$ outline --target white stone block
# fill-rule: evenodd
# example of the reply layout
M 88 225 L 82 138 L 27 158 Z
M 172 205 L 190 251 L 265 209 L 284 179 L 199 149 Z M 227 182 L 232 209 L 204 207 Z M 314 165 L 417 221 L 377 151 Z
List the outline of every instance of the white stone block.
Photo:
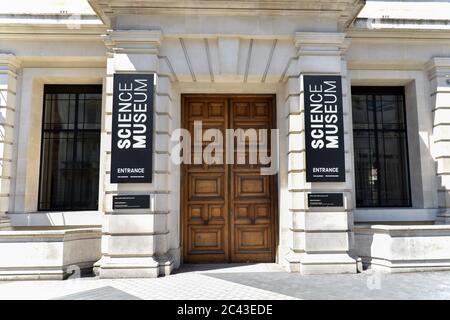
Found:
M 156 278 L 159 274 L 159 264 L 154 257 L 115 257 L 103 256 L 101 260 L 98 263 L 98 272 L 100 278 Z
M 8 90 L 14 93 L 18 92 L 17 91 L 17 79 L 16 77 L 9 74 L 0 74 L 0 91 L 4 90 Z
M 301 231 L 291 231 L 292 235 L 292 249 L 297 251 L 301 251 L 305 249 L 305 233 Z
M 449 156 L 450 158 L 450 141 L 446 140 L 442 141 L 439 141 L 434 143 L 434 149 L 433 147 L 434 152 L 434 156 L 436 157 Z
M 326 55 L 322 56 L 316 55 L 309 55 L 305 56 L 301 54 L 298 61 L 299 70 L 300 69 L 302 74 L 315 73 L 340 73 L 341 69 L 341 61 L 339 55 Z
M 169 171 L 170 166 L 170 162 L 171 160 L 169 155 L 167 154 L 154 154 L 153 158 L 154 160 L 154 170 L 156 171 L 160 171 L 164 172 Z
M 288 131 L 291 133 L 299 132 L 303 130 L 304 130 L 304 123 L 305 125 L 304 118 L 304 114 L 302 113 L 303 114 L 293 115 L 291 114 L 288 118 Z
M 303 209 L 301 210 L 307 209 L 307 193 L 305 192 L 291 192 L 291 204 L 289 209 L 296 210 Z
M 114 69 L 116 73 L 123 72 L 128 72 L 132 71 L 158 73 L 158 59 L 156 55 L 152 54 L 125 53 L 124 53 L 114 53 Z
M 9 196 L 7 192 L 3 192 L 7 190 L 0 190 L 1 194 L 0 195 L 0 212 L 3 213 L 8 212 L 9 206 Z M 9 180 L 8 183 L 4 183 L 2 180 L 2 186 L 8 185 L 8 190 L 9 188 Z
M 442 125 L 438 125 L 433 128 L 433 137 L 435 141 L 437 140 L 448 139 L 449 136 L 450 138 L 450 124 L 440 124 Z
M 302 214 L 306 217 L 300 221 L 304 221 L 304 225 L 303 228 L 308 231 L 348 231 L 348 212 L 305 212 Z
M 306 175 L 305 172 L 292 172 L 288 174 L 288 189 L 291 190 L 300 190 L 305 188 L 306 179 Z
M 296 96 L 298 100 L 298 95 L 301 91 L 301 87 L 300 78 L 299 76 L 294 76 L 296 77 L 289 77 L 287 83 L 287 94 Z
M 1 125 L 5 124 L 10 126 L 14 126 L 15 116 L 15 111 L 13 111 L 12 106 L 8 103 L 7 107 L 5 102 L 5 106 L 1 106 L 0 109 L 0 125 Z
M 113 96 L 109 94 L 108 94 L 104 96 L 105 102 L 105 112 L 111 114 L 112 114 L 113 98 Z
M 441 158 L 437 159 L 437 173 L 440 174 L 449 174 L 450 172 L 450 157 L 448 158 Z
M 292 214 L 291 227 L 294 230 L 304 230 L 305 228 L 305 213 L 301 211 L 292 211 L 291 214 Z
M 169 152 L 171 143 L 170 142 L 170 136 L 167 134 L 162 134 L 156 133 L 154 136 L 154 151 L 157 152 Z
M 71 273 L 75 268 L 86 269 L 92 269 L 93 263 L 101 257 L 100 247 L 101 229 L 87 228 L 85 229 L 34 231 L 0 231 L 0 252 L 2 256 L 0 260 L 0 280 L 48 280 L 57 279 L 61 280 Z
M 349 251 L 349 241 L 347 232 L 305 232 L 305 252 L 313 251 L 311 252 L 335 251 Z
M 111 74 L 107 74 L 105 78 L 105 93 L 112 96 L 114 88 L 113 82 L 114 83 L 113 73 Z
M 361 256 L 364 264 L 369 265 L 374 269 L 378 269 L 390 272 L 405 272 L 433 270 L 445 270 L 450 269 L 450 227 L 446 225 L 369 225 L 365 226 L 355 226 L 354 232 L 355 238 L 355 249 L 358 255 Z
M 305 138 L 304 133 L 291 133 L 289 134 L 288 135 L 288 151 L 304 151 L 305 149 Z
M 300 153 L 294 152 L 292 152 L 288 154 L 288 171 L 303 170 L 305 170 L 306 166 L 305 155 L 306 154 L 302 152 Z
M 171 91 L 172 91 L 170 78 L 166 76 L 158 76 L 158 78 L 156 86 L 156 93 L 158 94 L 171 95 Z
M 149 256 L 155 254 L 155 249 L 154 245 L 155 235 L 145 235 L 103 235 L 108 243 L 108 255 L 138 255 L 147 255 Z
M 304 253 L 300 255 L 300 272 L 302 275 L 323 274 L 353 274 L 357 272 L 356 261 L 347 254 L 345 253 Z
M 105 215 L 104 221 L 105 221 L 104 228 L 103 226 L 105 232 L 116 234 L 150 233 L 162 233 L 167 232 L 167 214 L 153 214 L 145 213 L 143 214 L 111 214 Z
M 302 99 L 302 95 L 298 96 L 299 95 L 293 95 L 288 97 L 286 102 L 288 111 L 288 113 L 293 114 L 299 114 L 303 109 L 300 99 Z
M 448 106 L 445 108 L 440 107 L 440 108 L 434 110 L 434 123 L 435 125 L 441 123 L 449 123 L 450 115 L 450 93 L 449 96 Z
M 155 111 L 156 113 L 167 114 L 171 115 L 171 104 L 172 104 L 169 97 L 165 95 L 156 95 L 155 98 Z
M 164 114 L 165 115 L 157 114 L 155 116 L 155 130 L 156 132 L 165 133 L 171 133 L 171 120 L 168 115 Z

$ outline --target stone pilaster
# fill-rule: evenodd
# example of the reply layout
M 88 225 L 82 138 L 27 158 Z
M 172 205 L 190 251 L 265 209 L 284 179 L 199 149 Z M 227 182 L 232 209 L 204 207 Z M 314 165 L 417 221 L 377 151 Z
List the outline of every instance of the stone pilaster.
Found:
M 350 244 L 351 210 L 351 156 L 350 150 L 351 146 L 349 131 L 351 127 L 348 115 L 351 111 L 350 106 L 348 81 L 346 77 L 346 65 L 342 58 L 343 50 L 347 45 L 344 33 L 311 33 L 295 33 L 295 44 L 298 49 L 298 58 L 296 67 L 288 81 L 288 96 L 287 100 L 288 110 L 288 186 L 291 197 L 290 209 L 292 217 L 291 234 L 291 253 L 286 257 L 290 271 L 296 271 L 305 274 L 340 273 L 356 273 L 356 261 L 349 256 Z M 305 138 L 304 124 L 303 77 L 305 75 L 323 74 L 342 75 L 346 163 L 346 183 L 306 183 Z M 307 204 L 307 194 L 312 192 L 340 192 L 344 194 L 345 204 L 343 208 L 309 208 Z
M 431 100 L 431 109 L 433 113 L 433 155 L 437 163 L 438 193 L 439 211 L 437 219 L 437 223 L 450 224 L 450 57 L 442 58 L 438 57 L 432 59 L 426 64 L 426 68 L 430 82 Z
M 14 136 L 15 115 L 16 103 L 16 94 L 17 72 L 19 67 L 19 63 L 15 56 L 11 54 L 0 54 L 0 142 L 0 230 L 10 229 L 10 224 L 7 215 L 9 204 L 11 180 L 12 169 L 11 171 L 12 161 L 13 145 L 15 141 Z
M 101 278 L 144 277 L 154 277 L 171 273 L 173 266 L 173 260 L 169 253 L 169 232 L 167 223 L 169 212 L 169 173 L 171 101 L 169 93 L 171 89 L 167 79 L 157 77 L 159 68 L 158 53 L 162 35 L 160 31 L 111 31 L 103 38 L 109 50 L 108 54 L 106 88 L 106 101 L 102 139 L 102 158 L 107 159 L 104 163 L 104 171 L 108 173 L 104 180 L 104 198 L 103 209 L 104 213 L 102 243 L 102 259 L 96 263 L 96 270 Z M 111 143 L 113 77 L 114 73 L 154 73 L 156 77 L 156 89 L 154 115 L 154 153 L 147 156 L 153 158 L 153 182 L 149 184 L 113 184 L 109 182 Z M 117 194 L 149 194 L 151 198 L 151 209 L 112 210 L 112 197 Z

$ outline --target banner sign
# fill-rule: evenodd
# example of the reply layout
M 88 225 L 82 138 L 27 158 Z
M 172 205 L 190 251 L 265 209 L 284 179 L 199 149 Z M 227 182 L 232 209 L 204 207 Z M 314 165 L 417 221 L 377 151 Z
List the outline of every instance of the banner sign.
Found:
M 307 182 L 345 182 L 345 177 L 344 130 L 343 125 L 343 112 L 342 93 L 341 76 L 329 75 L 303 75 L 304 92 L 305 126 L 306 160 L 306 178 Z
M 113 208 L 114 210 L 119 209 L 135 209 L 150 208 L 150 196 L 148 195 L 116 195 L 118 196 L 113 196 Z
M 148 183 L 152 182 L 153 123 L 153 96 L 154 74 L 114 74 L 114 89 L 113 93 L 111 163 L 111 183 Z
M 309 193 L 308 196 L 308 206 L 311 207 L 343 207 L 343 194 L 341 193 Z

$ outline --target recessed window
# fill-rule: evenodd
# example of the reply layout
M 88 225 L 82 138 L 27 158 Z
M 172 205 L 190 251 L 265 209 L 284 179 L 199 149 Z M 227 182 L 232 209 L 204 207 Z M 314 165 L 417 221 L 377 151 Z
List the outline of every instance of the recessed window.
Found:
M 356 202 L 357 207 L 400 207 L 411 206 L 407 138 L 407 133 L 403 87 L 352 87 L 352 104 L 353 124 Z
M 40 184 L 38 210 L 54 211 L 59 210 L 98 210 L 100 144 L 102 87 L 98 85 L 46 85 L 44 89 L 44 99 L 41 152 Z

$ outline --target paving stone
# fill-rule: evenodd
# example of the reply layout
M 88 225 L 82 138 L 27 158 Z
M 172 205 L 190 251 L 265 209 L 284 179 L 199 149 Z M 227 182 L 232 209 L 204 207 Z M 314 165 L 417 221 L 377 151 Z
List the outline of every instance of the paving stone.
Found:
M 360 274 L 334 275 L 319 275 L 303 276 L 293 273 L 288 273 L 270 264 L 241 265 L 235 264 L 225 265 L 184 265 L 174 274 L 166 277 L 147 279 L 109 279 L 87 278 L 71 279 L 63 281 L 28 281 L 0 282 L 0 299 L 53 299 L 78 300 L 105 299 L 118 300 L 132 299 L 215 300 L 241 300 L 316 299 L 450 299 L 450 271 L 394 274 L 364 272 Z
M 117 289 L 113 287 L 109 286 L 105 287 L 84 291 L 69 295 L 64 296 L 59 298 L 55 298 L 55 300 L 138 300 L 140 299 L 123 291 Z

